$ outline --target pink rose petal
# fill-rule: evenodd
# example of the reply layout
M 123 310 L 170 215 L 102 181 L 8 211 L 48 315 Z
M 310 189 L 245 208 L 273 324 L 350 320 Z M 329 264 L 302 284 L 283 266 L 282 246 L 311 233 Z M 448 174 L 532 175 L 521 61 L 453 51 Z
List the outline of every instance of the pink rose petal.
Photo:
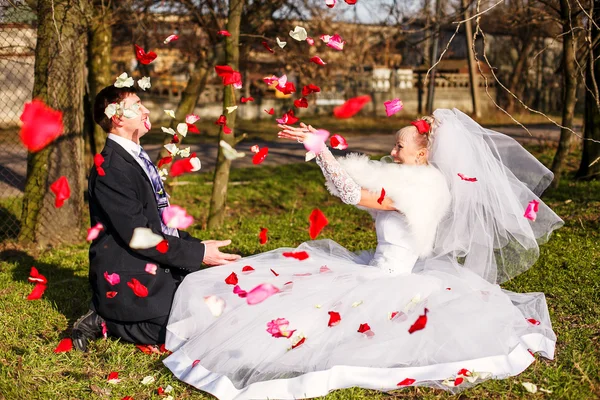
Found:
M 323 150 L 325 146 L 325 142 L 328 138 L 330 134 L 327 130 L 320 129 L 313 133 L 308 135 L 303 144 L 307 151 L 311 151 L 316 154 L 319 154 Z
M 145 267 L 145 272 L 150 273 L 148 274 L 156 275 L 157 267 L 158 269 L 157 265 L 151 263 L 147 263 Z
M 171 205 L 165 209 L 162 215 L 163 220 L 166 225 L 171 228 L 181 229 L 185 229 L 192 225 L 194 220 L 192 216 L 189 216 L 184 208 L 175 205 Z
M 385 107 L 387 116 L 389 117 L 394 114 L 402 110 L 403 108 L 403 104 L 401 100 L 397 98 L 395 99 L 384 102 Z
M 252 305 L 258 304 L 262 302 L 271 296 L 281 291 L 278 288 L 271 284 L 267 283 L 264 283 L 257 286 L 248 293 L 246 298 L 247 304 Z
M 97 223 L 94 227 L 88 228 L 87 232 L 88 232 L 86 239 L 88 241 L 92 241 L 96 239 L 99 235 L 99 234 L 104 228 L 102 224 L 101 223 Z
M 104 272 L 104 277 L 110 285 L 115 285 L 120 283 L 120 278 L 119 274 L 115 273 L 110 274 L 109 275 L 107 271 Z

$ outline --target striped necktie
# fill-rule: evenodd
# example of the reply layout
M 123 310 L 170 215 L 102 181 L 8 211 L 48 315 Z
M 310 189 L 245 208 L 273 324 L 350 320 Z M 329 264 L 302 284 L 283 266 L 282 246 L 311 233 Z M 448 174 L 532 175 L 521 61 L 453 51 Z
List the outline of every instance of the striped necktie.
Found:
M 177 229 L 168 227 L 163 220 L 163 212 L 169 205 L 168 197 L 157 168 L 151 160 L 147 153 L 142 149 L 140 147 L 140 152 L 139 157 L 143 162 L 144 169 L 151 181 L 160 216 L 162 232 L 169 235 L 179 237 Z

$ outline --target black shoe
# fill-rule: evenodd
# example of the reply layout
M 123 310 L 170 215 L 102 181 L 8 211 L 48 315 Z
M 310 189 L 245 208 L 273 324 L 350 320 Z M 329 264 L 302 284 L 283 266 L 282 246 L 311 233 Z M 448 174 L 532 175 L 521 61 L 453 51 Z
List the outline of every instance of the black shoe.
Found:
M 96 340 L 102 336 L 102 324 L 104 321 L 95 311 L 90 310 L 77 320 L 74 325 L 71 335 L 74 348 L 80 351 L 86 352 L 90 340 Z

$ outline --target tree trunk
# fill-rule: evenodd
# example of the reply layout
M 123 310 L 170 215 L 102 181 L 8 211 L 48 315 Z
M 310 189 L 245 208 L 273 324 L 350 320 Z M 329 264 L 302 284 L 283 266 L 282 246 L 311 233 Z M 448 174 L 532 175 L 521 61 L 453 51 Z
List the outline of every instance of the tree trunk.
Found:
M 577 72 L 575 47 L 576 43 L 570 30 L 569 15 L 570 17 L 569 0 L 561 0 L 561 15 L 563 23 L 563 57 L 564 89 L 562 120 L 561 124 L 566 128 L 561 128 L 561 132 L 557 150 L 553 162 L 551 170 L 554 174 L 554 179 L 551 185 L 552 189 L 558 187 L 560 179 L 562 175 L 567 156 L 570 151 L 572 137 L 572 133 L 567 128 L 572 129 L 576 103 L 577 99 Z
M 441 24 L 443 5 L 443 0 L 436 0 L 436 12 L 434 28 L 435 30 L 435 35 L 433 38 L 431 49 L 431 65 L 433 66 L 437 62 L 438 56 L 439 41 L 442 34 Z M 427 114 L 431 115 L 433 112 L 435 92 L 435 84 L 436 72 L 437 66 L 431 70 L 428 78 L 427 107 Z
M 39 98 L 53 108 L 63 111 L 64 132 L 55 142 L 37 153 L 28 153 L 27 174 L 23 204 L 20 240 L 45 245 L 49 243 L 70 242 L 81 240 L 84 202 L 83 127 L 83 114 L 84 76 L 87 14 L 90 10 L 90 3 L 85 0 L 40 0 L 37 5 L 38 24 L 34 79 L 33 98 Z M 70 182 L 71 196 L 61 208 L 54 208 L 55 195 L 49 190 L 49 185 L 63 175 Z
M 176 118 L 171 120 L 170 128 L 176 129 L 177 124 L 184 121 L 186 116 L 194 112 L 199 98 L 205 87 L 210 70 L 214 67 L 214 56 L 207 60 L 207 59 L 201 56 L 196 62 L 180 101 L 175 112 Z M 162 158 L 169 155 L 168 151 L 163 147 L 158 155 L 157 162 Z M 165 135 L 164 145 L 170 143 L 173 137 L 169 135 Z M 165 166 L 169 168 L 170 164 Z
M 594 94 L 586 89 L 585 106 L 585 126 L 583 147 L 582 160 L 577 175 L 578 178 L 587 179 L 600 179 L 600 143 L 591 140 L 600 141 L 600 110 Z M 600 58 L 597 57 L 600 53 L 600 41 L 594 47 L 588 57 L 588 67 L 586 73 L 586 84 L 594 93 L 599 84 L 600 76 Z M 600 4 L 596 2 L 593 12 L 593 16 L 597 25 L 592 26 L 592 36 L 594 40 L 600 36 L 600 30 L 596 28 L 600 23 Z
M 225 158 L 220 145 L 218 155 L 213 182 L 213 189 L 210 204 L 210 210 L 207 225 L 209 229 L 220 227 L 223 223 L 225 215 L 225 209 L 231 162 Z M 235 70 L 239 69 L 239 47 L 240 25 L 245 0 L 229 0 L 229 15 L 226 29 L 230 32 L 231 36 L 227 37 L 226 48 L 226 58 L 227 64 Z M 236 103 L 236 98 L 235 91 L 232 85 L 224 86 L 223 110 L 226 115 L 226 107 L 234 106 Z M 233 146 L 235 143 L 234 131 L 230 134 L 224 134 L 222 127 L 219 136 L 219 140 L 223 140 Z M 236 115 L 236 110 L 227 115 L 227 124 L 233 130 L 235 129 Z M 248 85 L 248 82 L 243 83 Z
M 524 67 L 525 69 L 529 56 L 534 46 L 534 41 L 532 37 L 528 36 L 524 40 L 521 50 L 518 54 L 518 58 L 509 80 L 508 89 L 520 99 L 522 99 L 523 90 L 521 89 L 525 86 L 522 80 Z M 510 113 L 515 112 L 516 106 L 516 99 L 511 95 L 507 93 L 506 107 L 506 111 Z
M 465 31 L 467 51 L 467 55 L 469 74 L 469 81 L 471 90 L 472 104 L 472 114 L 476 117 L 481 117 L 481 112 L 479 98 L 478 78 L 476 69 L 473 45 L 473 34 L 471 21 L 469 20 L 470 14 L 468 7 L 469 1 L 467 0 L 461 0 L 461 4 L 463 11 L 463 19 L 468 20 L 465 24 Z
M 111 69 L 112 32 L 111 21 L 112 14 L 109 8 L 105 6 L 102 2 L 94 1 L 94 16 L 89 30 L 88 57 L 88 79 L 89 93 L 88 91 L 90 109 L 87 111 L 93 110 L 96 95 L 104 88 L 112 84 L 113 80 Z M 86 164 L 89 168 L 93 163 L 93 156 L 98 153 L 103 149 L 107 135 L 100 126 L 94 123 L 92 114 L 88 113 L 91 118 L 86 125 L 88 134 L 86 138 Z

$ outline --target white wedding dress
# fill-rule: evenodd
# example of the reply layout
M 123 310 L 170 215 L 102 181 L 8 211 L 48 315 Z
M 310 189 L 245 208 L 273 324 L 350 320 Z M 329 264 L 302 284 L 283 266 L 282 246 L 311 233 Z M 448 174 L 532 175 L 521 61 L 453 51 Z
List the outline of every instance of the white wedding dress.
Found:
M 457 253 L 420 257 L 422 246 L 415 239 L 415 228 L 405 215 L 395 211 L 374 211 L 378 244 L 374 253 L 353 253 L 329 239 L 303 243 L 297 249 L 283 248 L 244 258 L 234 264 L 206 269 L 186 276 L 176 294 L 167 329 L 166 348 L 174 352 L 163 361 L 177 378 L 220 399 L 295 399 L 322 396 L 333 390 L 357 386 L 370 389 L 388 391 L 411 385 L 458 390 L 491 378 L 499 379 L 519 374 L 535 360 L 535 353 L 551 359 L 554 355 L 556 338 L 552 328 L 544 295 L 540 293 L 517 294 L 502 289 L 468 267 L 469 260 L 457 262 Z M 239 289 L 249 291 L 260 284 L 269 283 L 281 290 L 259 304 L 251 305 L 234 291 L 234 282 L 225 279 L 236 273 Z M 226 302 L 222 314 L 215 316 L 204 300 L 214 295 Z M 283 336 L 267 332 L 268 324 L 284 318 L 290 325 L 283 325 Z M 284 256 L 286 252 L 306 251 L 308 258 L 301 260 Z M 445 243 L 438 237 L 435 243 Z

